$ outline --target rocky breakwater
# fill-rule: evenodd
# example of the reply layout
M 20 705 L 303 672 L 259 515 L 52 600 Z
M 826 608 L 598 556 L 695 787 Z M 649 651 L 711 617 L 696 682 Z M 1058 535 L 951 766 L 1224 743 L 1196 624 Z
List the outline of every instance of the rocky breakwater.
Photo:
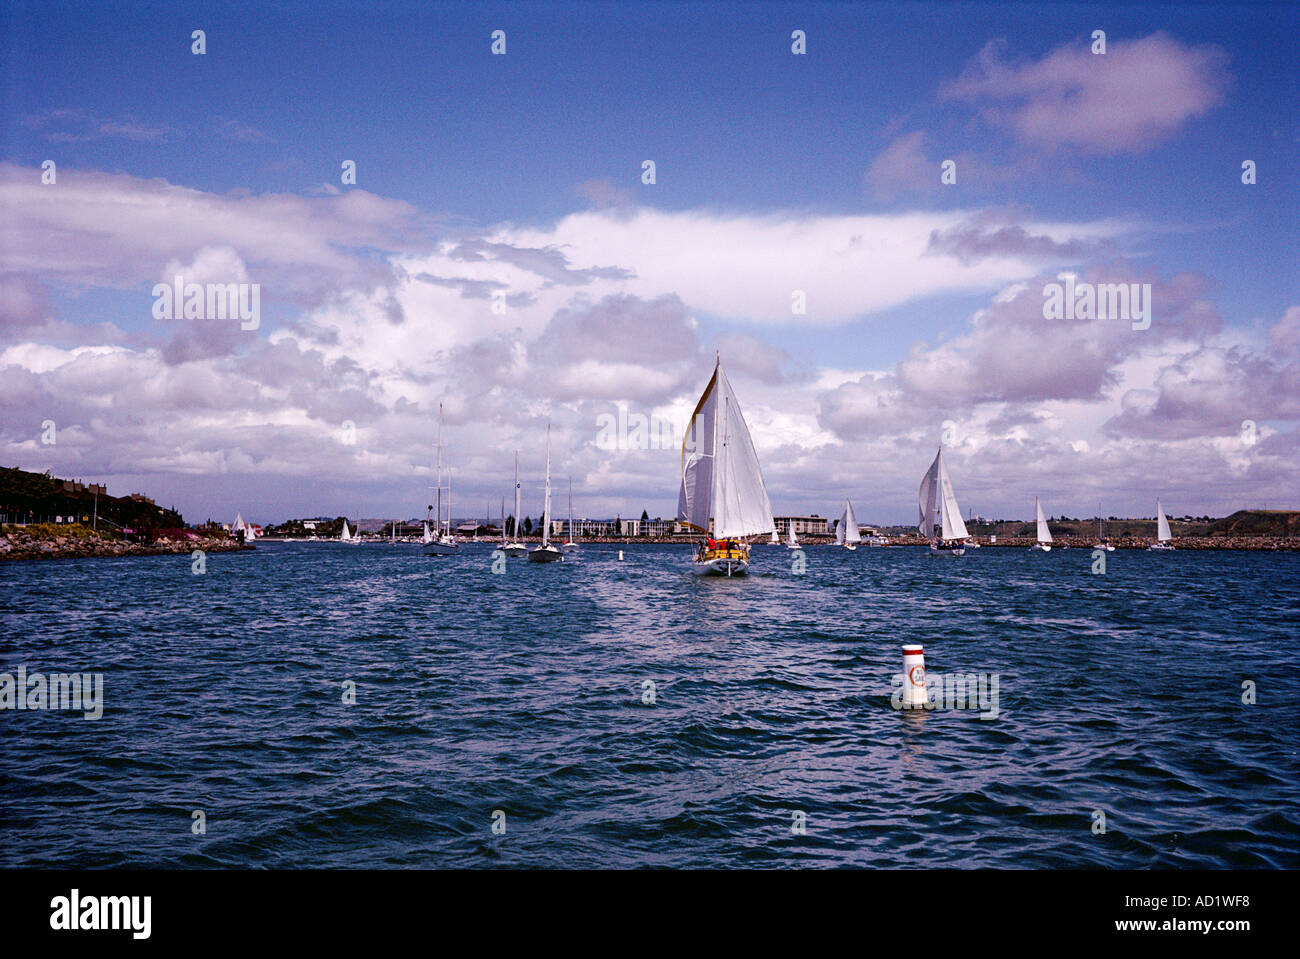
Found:
M 147 543 L 133 542 L 78 526 L 42 524 L 30 526 L 0 526 L 0 561 L 9 560 L 140 556 L 189 554 L 196 550 L 206 552 L 227 552 L 255 548 L 241 544 L 226 536 L 214 537 L 188 533 L 172 533 Z

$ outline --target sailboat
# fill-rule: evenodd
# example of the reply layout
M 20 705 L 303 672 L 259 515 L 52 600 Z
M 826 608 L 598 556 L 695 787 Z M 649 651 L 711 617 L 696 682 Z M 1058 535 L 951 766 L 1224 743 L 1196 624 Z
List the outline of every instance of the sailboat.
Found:
M 1098 512 L 1098 541 L 1094 549 L 1100 549 L 1107 552 L 1114 551 L 1115 547 L 1103 536 L 1103 522 L 1101 512 L 1101 504 L 1099 501 Z
M 566 549 L 577 549 L 578 545 L 575 533 L 572 502 L 572 482 L 570 476 L 569 485 L 569 506 L 568 529 L 568 539 L 561 545 Z
M 793 519 L 788 521 L 787 530 L 787 536 L 786 545 L 788 549 L 796 550 L 802 548 L 797 539 Z
M 547 434 L 547 462 L 543 517 L 542 522 L 542 544 L 529 552 L 528 557 L 531 562 L 548 562 L 563 561 L 564 554 L 561 549 L 549 543 L 550 527 L 551 489 L 550 483 L 551 465 L 550 427 L 548 423 Z
M 1157 542 L 1150 545 L 1148 550 L 1157 551 L 1174 551 L 1175 548 L 1170 541 L 1173 538 L 1169 524 L 1159 499 L 1157 499 L 1157 520 L 1158 524 L 1157 537 Z
M 836 532 L 836 541 L 838 545 L 850 551 L 856 550 L 857 544 L 861 542 L 861 537 L 858 525 L 850 501 L 846 500 L 845 511 L 837 525 Z
M 423 543 L 424 555 L 442 556 L 458 553 L 459 546 L 451 532 L 451 503 L 450 470 L 448 470 L 447 492 L 448 498 L 447 525 L 443 526 L 441 497 L 442 491 L 442 442 L 443 406 L 439 403 L 439 422 L 437 440 L 436 475 L 436 495 L 435 499 L 437 510 L 434 533 L 430 535 L 427 517 L 425 523 Z
M 682 449 L 682 475 L 677 518 L 707 537 L 695 552 L 690 570 L 697 575 L 735 575 L 747 573 L 750 561 L 749 546 L 743 538 L 772 531 L 775 525 L 758 458 L 738 402 L 718 358 L 713 375 L 694 410 Z M 688 454 L 687 445 L 694 439 L 694 449 Z
M 512 542 L 506 542 L 504 535 L 504 519 L 503 523 L 503 543 L 501 548 L 507 556 L 517 558 L 527 555 L 528 550 L 526 545 L 520 540 L 521 508 L 521 489 L 519 481 L 518 460 L 518 453 L 516 449 L 515 455 L 514 510 L 513 518 Z
M 348 544 L 357 544 L 359 541 L 359 535 L 353 535 L 348 526 L 346 518 L 343 521 L 339 541 Z
M 777 546 L 781 545 L 780 540 L 778 534 L 774 527 L 769 541 L 769 545 Z
M 937 456 L 922 478 L 918 495 L 920 515 L 919 530 L 929 540 L 929 554 L 935 556 L 963 556 L 965 551 L 964 541 L 968 536 L 940 447 Z
M 1038 498 L 1036 496 L 1036 542 L 1030 547 L 1031 551 L 1051 552 L 1052 536 Z

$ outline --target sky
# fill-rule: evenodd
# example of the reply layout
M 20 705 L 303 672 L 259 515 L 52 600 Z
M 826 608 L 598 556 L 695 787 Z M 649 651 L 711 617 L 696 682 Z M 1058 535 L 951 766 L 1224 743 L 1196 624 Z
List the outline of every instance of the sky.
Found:
M 1037 495 L 1051 516 L 1154 515 L 1157 495 L 1171 515 L 1224 515 L 1240 508 L 1300 508 L 1300 199 L 1296 4 L 558 3 L 7 4 L 0 16 L 0 464 L 146 492 L 195 521 L 241 514 L 262 524 L 309 515 L 423 516 L 433 482 L 439 407 L 457 518 L 498 514 L 519 451 L 525 515 L 540 515 L 548 423 L 559 513 L 572 477 L 575 514 L 596 517 L 675 514 L 684 425 L 719 356 L 748 419 L 775 513 L 838 516 L 849 498 L 861 523 L 915 523 L 917 486 L 941 442 L 962 508 L 988 517 L 1029 518 Z M 240 284 L 258 296 L 257 327 L 236 317 L 167 315 L 158 290 L 179 274 L 185 284 Z M 1130 283 L 1149 297 L 1149 323 L 1123 315 L 1047 315 L 1050 287 Z

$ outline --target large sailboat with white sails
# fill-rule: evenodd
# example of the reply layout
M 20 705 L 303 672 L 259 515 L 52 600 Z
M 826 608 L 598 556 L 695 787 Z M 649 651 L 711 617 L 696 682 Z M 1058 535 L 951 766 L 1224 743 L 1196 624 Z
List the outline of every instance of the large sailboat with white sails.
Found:
M 686 526 L 706 536 L 692 558 L 691 571 L 698 575 L 738 576 L 748 572 L 750 561 L 748 537 L 770 533 L 775 525 L 758 458 L 737 398 L 718 359 L 714 373 L 693 412 L 682 449 L 681 483 L 677 516 Z
M 921 534 L 929 540 L 929 554 L 937 556 L 963 556 L 965 552 L 964 541 L 969 535 L 960 511 L 940 446 L 937 456 L 922 478 L 918 495 L 920 516 L 919 527 Z

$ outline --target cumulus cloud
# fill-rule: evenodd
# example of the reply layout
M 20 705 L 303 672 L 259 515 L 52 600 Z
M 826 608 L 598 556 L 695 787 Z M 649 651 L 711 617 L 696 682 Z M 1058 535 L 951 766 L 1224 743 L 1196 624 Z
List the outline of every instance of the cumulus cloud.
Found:
M 1093 55 L 1086 39 L 1060 46 L 1039 60 L 1014 63 L 1006 59 L 1007 45 L 1004 40 L 990 41 L 957 80 L 941 88 L 942 99 L 978 105 L 985 120 L 1006 130 L 1025 145 L 1048 152 L 1068 147 L 1089 154 L 1143 153 L 1172 136 L 1188 122 L 1202 116 L 1223 102 L 1229 81 L 1226 51 L 1215 45 L 1185 45 L 1161 31 L 1139 39 L 1110 39 L 1105 55 Z

